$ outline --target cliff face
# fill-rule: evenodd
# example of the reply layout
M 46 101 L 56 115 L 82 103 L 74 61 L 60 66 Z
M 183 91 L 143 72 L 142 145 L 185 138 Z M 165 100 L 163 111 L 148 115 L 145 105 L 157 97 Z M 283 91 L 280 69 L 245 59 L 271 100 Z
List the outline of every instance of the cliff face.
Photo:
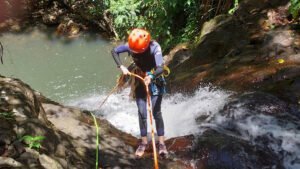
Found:
M 187 44 L 179 46 L 172 51 L 168 56 L 168 61 L 172 70 L 172 73 L 169 79 L 171 88 L 173 92 L 180 90 L 191 91 L 195 89 L 202 83 L 211 83 L 235 91 L 244 91 L 255 90 L 268 92 L 292 103 L 297 104 L 300 98 L 300 80 L 300 57 L 299 52 L 300 41 L 299 26 L 297 21 L 290 22 L 288 11 L 288 1 L 277 0 L 273 1 L 248 0 L 242 2 L 236 12 L 233 16 L 219 16 L 204 24 L 196 43 L 192 46 Z
M 75 139 L 59 130 L 48 120 L 46 112 L 42 104 L 37 97 L 38 93 L 34 92 L 28 85 L 19 80 L 2 77 L 0 78 L 1 100 L 0 107 L 1 117 L 0 115 L 1 123 L 1 157 L 3 161 L 0 165 L 1 167 L 14 168 L 62 168 L 78 166 L 90 168 L 86 166 L 92 166 L 93 162 L 88 157 L 93 154 L 88 154 L 89 150 L 85 148 L 85 154 L 81 154 L 76 149 L 81 147 L 75 140 Z M 29 139 L 22 139 L 26 137 L 34 138 L 39 137 L 45 137 L 44 140 L 35 142 Z M 27 147 L 36 143 L 41 143 L 41 147 L 37 146 L 30 148 Z

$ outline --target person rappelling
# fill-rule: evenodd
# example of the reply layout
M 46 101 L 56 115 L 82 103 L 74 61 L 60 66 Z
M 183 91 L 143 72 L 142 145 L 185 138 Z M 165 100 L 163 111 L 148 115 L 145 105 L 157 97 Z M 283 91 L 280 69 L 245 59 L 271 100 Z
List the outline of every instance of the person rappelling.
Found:
M 150 93 L 149 100 L 151 100 L 152 108 L 153 116 L 155 120 L 156 127 L 156 131 L 158 136 L 158 151 L 159 155 L 167 155 L 168 153 L 165 143 L 164 134 L 165 136 L 164 122 L 161 110 L 161 106 L 163 95 L 166 91 L 166 82 L 164 76 L 164 64 L 162 52 L 159 43 L 151 39 L 150 33 L 143 29 L 136 28 L 131 31 L 128 38 L 128 43 L 120 45 L 116 47 L 112 50 L 112 55 L 117 65 L 121 70 L 124 75 L 129 75 L 136 74 L 141 78 L 139 79 L 135 77 L 134 84 L 132 86 L 133 94 L 137 104 L 141 141 L 135 153 L 135 156 L 142 157 L 146 149 L 148 144 L 147 133 L 147 92 L 149 89 Z M 132 56 L 135 65 L 135 69 L 131 72 L 122 63 L 118 54 L 126 52 Z M 147 86 L 148 90 L 145 90 L 145 86 Z M 152 122 L 151 118 L 150 116 L 151 124 Z

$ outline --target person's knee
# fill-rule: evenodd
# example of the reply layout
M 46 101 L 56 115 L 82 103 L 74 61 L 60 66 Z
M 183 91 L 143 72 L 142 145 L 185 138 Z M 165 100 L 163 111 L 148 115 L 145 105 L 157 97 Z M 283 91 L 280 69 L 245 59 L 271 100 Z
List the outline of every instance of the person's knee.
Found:
M 153 115 L 155 120 L 161 120 L 162 118 L 162 114 L 159 110 L 157 113 L 156 111 Z
M 143 120 L 147 119 L 147 112 L 145 111 L 140 111 L 139 109 L 138 114 L 139 112 L 139 118 Z

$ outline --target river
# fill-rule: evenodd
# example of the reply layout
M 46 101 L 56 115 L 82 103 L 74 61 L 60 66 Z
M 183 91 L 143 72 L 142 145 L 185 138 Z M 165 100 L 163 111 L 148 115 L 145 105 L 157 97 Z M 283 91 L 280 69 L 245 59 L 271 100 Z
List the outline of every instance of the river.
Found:
M 105 90 L 109 90 L 114 84 L 118 74 L 118 70 L 113 62 L 110 52 L 112 45 L 109 41 L 102 38 L 93 38 L 98 35 L 83 35 L 78 39 L 69 41 L 63 38 L 59 38 L 49 32 L 42 32 L 38 30 L 34 30 L 30 32 L 21 34 L 13 34 L 11 33 L 3 34 L 0 38 L 4 48 L 4 65 L 0 65 L 0 74 L 11 77 L 19 78 L 30 85 L 34 89 L 41 92 L 47 97 L 57 102 L 65 103 L 71 99 L 78 98 L 84 95 L 96 94 L 97 93 Z

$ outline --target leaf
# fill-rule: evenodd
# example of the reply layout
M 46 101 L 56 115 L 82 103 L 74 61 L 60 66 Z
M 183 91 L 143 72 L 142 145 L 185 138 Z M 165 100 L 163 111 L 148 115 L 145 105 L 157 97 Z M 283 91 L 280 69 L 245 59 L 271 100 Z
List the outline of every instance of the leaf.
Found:
M 28 146 L 30 149 L 35 148 L 39 148 L 41 147 L 41 143 L 40 142 L 46 138 L 43 136 L 34 136 L 27 135 L 23 136 L 20 140 L 20 141 L 24 141 Z
M 20 140 L 20 141 L 31 142 L 32 142 L 33 138 L 32 136 L 26 135 L 27 136 L 23 136 Z
M 289 11 L 292 15 L 295 20 L 299 15 L 300 7 L 300 0 L 291 0 L 291 4 L 289 8 Z
M 37 136 L 32 139 L 34 141 L 41 141 L 45 139 L 45 137 L 43 136 Z

